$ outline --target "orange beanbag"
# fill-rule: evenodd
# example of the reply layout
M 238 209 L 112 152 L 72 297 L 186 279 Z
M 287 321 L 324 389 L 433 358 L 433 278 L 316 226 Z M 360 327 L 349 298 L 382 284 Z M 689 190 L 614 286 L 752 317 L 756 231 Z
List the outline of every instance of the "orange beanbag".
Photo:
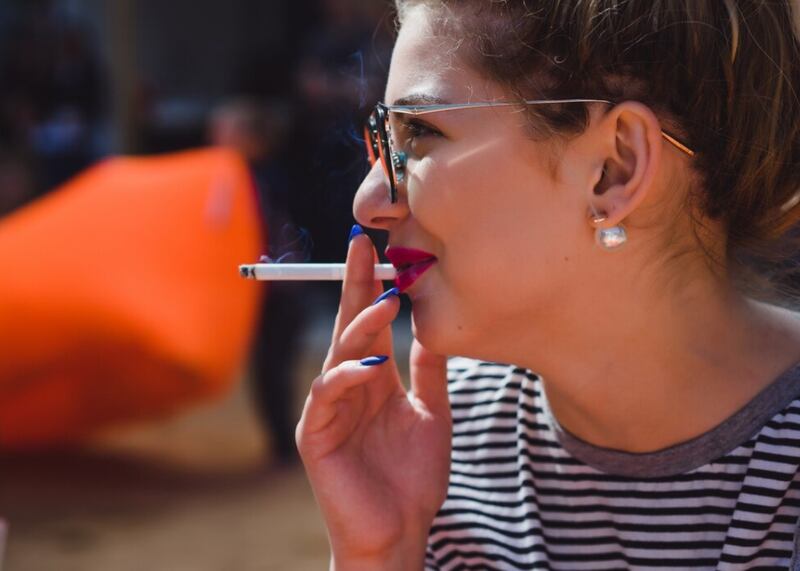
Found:
M 262 241 L 257 202 L 247 167 L 234 153 L 222 150 L 203 150 L 159 157 L 110 159 L 94 167 L 52 193 L 0 221 L 0 448 L 24 448 L 74 441 L 113 423 L 164 416 L 195 402 L 218 397 L 231 386 L 245 358 L 262 294 L 261 287 L 238 276 L 237 265 L 258 258 Z

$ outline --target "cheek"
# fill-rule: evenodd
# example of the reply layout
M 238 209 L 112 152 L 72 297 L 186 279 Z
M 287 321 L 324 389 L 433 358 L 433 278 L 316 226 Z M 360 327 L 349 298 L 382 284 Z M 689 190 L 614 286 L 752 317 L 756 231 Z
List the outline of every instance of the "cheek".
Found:
M 465 161 L 426 160 L 419 164 L 409 186 L 409 205 L 414 217 L 425 230 L 439 241 L 444 255 L 462 258 L 467 257 L 477 260 L 502 274 L 508 273 L 508 260 L 519 260 L 520 256 L 541 254 L 541 245 L 558 239 L 558 230 L 563 228 L 567 205 L 560 199 L 563 195 L 544 171 L 515 158 L 512 152 L 497 152 L 474 156 L 477 160 Z
M 536 213 L 549 208 L 547 197 L 552 194 L 548 179 L 542 173 L 514 157 L 513 150 L 495 145 L 482 154 L 473 148 L 463 149 L 455 145 L 435 158 L 427 158 L 415 165 L 408 182 L 408 200 L 413 216 L 433 234 L 441 238 L 445 244 L 460 234 L 461 240 L 474 233 L 490 233 L 499 225 L 517 224 L 523 226 L 534 217 Z
M 567 262 L 574 257 L 575 209 L 568 201 L 568 189 L 557 187 L 545 169 L 529 167 L 509 154 L 493 153 L 481 157 L 480 161 L 460 161 L 458 169 L 449 168 L 454 162 L 426 160 L 418 164 L 409 183 L 409 206 L 417 223 L 435 242 L 440 255 L 438 291 L 430 293 L 436 298 L 436 306 L 420 311 L 420 334 L 449 328 L 449 334 L 467 338 L 483 334 L 501 319 L 513 319 L 522 312 L 532 311 L 546 303 L 566 287 L 565 280 L 573 265 Z

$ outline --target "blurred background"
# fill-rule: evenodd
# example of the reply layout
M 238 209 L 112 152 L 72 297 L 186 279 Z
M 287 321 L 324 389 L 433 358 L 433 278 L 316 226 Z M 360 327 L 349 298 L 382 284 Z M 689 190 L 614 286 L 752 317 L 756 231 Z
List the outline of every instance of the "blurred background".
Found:
M 293 429 L 308 387 L 324 360 L 338 299 L 339 284 L 260 284 L 239 279 L 235 266 L 259 260 L 344 261 L 352 219 L 351 200 L 367 168 L 360 127 L 383 91 L 393 41 L 394 15 L 385 0 L 0 0 L 0 387 L 0 567 L 6 571 L 142 569 L 197 570 L 323 569 L 328 557 L 326 535 L 293 445 Z M 395 327 L 401 364 L 411 341 L 406 307 Z

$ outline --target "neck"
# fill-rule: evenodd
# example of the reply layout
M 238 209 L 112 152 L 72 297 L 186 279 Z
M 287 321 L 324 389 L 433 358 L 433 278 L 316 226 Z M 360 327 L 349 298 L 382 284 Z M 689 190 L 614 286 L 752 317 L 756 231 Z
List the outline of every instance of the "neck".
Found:
M 710 275 L 669 296 L 666 286 L 656 295 L 631 288 L 624 292 L 611 290 L 615 295 L 599 296 L 596 288 L 583 303 L 570 304 L 570 309 L 543 321 L 554 326 L 534 333 L 517 346 L 521 351 L 512 362 L 541 373 L 550 407 L 562 426 L 579 438 L 597 446 L 633 452 L 647 452 L 659 450 L 703 434 L 736 412 L 785 370 L 800 359 L 800 326 L 789 313 L 744 298 Z M 542 348 L 531 355 L 522 348 Z

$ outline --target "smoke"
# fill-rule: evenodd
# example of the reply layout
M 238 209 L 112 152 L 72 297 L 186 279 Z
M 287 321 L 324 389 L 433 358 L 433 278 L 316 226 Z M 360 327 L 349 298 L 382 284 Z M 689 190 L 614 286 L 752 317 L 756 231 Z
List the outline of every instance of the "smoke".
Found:
M 356 64 L 358 71 L 358 76 L 353 80 L 358 90 L 359 109 L 363 109 L 366 107 L 369 90 L 369 82 L 365 70 L 364 55 L 361 49 L 350 55 L 350 59 Z
M 292 224 L 286 223 L 281 229 L 277 236 L 272 238 L 274 242 L 270 245 L 268 254 L 260 256 L 259 263 L 305 263 L 310 260 L 314 244 L 310 232 L 306 229 Z

